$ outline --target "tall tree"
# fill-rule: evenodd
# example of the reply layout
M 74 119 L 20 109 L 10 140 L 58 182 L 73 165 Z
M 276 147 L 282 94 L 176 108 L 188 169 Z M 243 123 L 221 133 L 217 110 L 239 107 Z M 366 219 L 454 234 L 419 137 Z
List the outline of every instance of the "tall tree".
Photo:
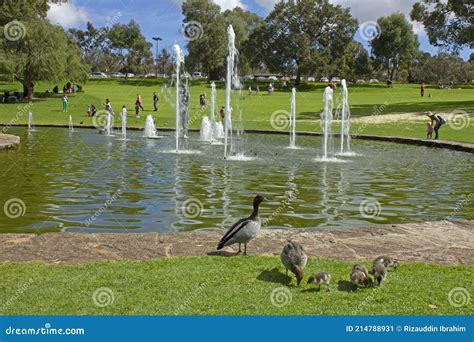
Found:
M 69 33 L 76 42 L 80 49 L 83 62 L 91 66 L 92 71 L 103 71 L 104 59 L 107 59 L 111 54 L 112 56 L 110 45 L 112 44 L 108 38 L 109 28 L 106 27 L 98 29 L 91 22 L 87 22 L 87 29 L 84 31 L 73 28 L 69 30 Z M 104 70 L 109 71 L 110 69 Z
M 464 47 L 474 48 L 474 6 L 472 0 L 449 0 L 445 1 L 435 0 L 422 0 L 414 5 L 411 14 L 411 19 L 419 22 L 423 24 L 428 35 L 431 45 L 440 46 L 455 52 Z
M 132 19 L 128 25 L 120 24 L 115 24 L 108 33 L 108 37 L 111 42 L 110 48 L 114 51 L 122 58 L 122 71 L 126 73 L 135 72 L 139 72 L 141 64 L 146 64 L 147 60 L 152 57 L 152 51 L 151 53 L 152 44 L 146 41 L 146 39 L 142 33 L 138 24 Z
M 210 0 L 188 0 L 183 3 L 182 8 L 183 14 L 185 18 L 183 22 L 183 35 L 188 41 L 188 53 L 187 64 L 196 69 L 200 68 L 207 73 L 210 79 L 218 79 L 225 65 L 226 45 L 227 40 L 226 35 L 226 23 L 221 13 L 221 8 Z
M 163 49 L 161 53 L 159 55 L 157 61 L 159 74 L 160 73 L 167 75 L 171 75 L 173 71 L 173 65 L 172 58 L 168 50 L 164 49 Z
M 348 9 L 344 9 L 338 5 L 330 4 L 328 0 L 301 0 L 295 3 L 291 1 L 277 3 L 274 9 L 265 20 L 265 25 L 256 30 L 249 41 L 253 45 L 251 50 L 263 52 L 261 56 L 257 56 L 257 61 L 265 63 L 271 71 L 277 72 L 296 73 L 297 77 L 296 83 L 299 84 L 302 75 L 328 70 L 328 65 L 343 62 L 343 57 L 347 46 L 352 40 L 357 28 L 357 21 L 351 15 Z M 256 50 L 259 45 L 260 49 Z
M 71 42 L 62 27 L 52 25 L 46 18 L 48 3 L 44 0 L 37 0 L 27 1 L 21 0 L 16 2 L 10 1 L 5 2 L 0 13 L 1 32 L 0 39 L 0 70 L 10 75 L 16 80 L 22 83 L 25 97 L 29 98 L 33 97 L 34 85 L 38 80 L 53 81 L 58 81 L 69 79 L 76 81 L 84 81 L 87 77 L 87 69 L 80 61 L 80 54 L 75 44 Z
M 393 80 L 395 72 L 401 69 L 407 70 L 411 64 L 417 53 L 419 44 L 416 35 L 414 35 L 412 25 L 407 21 L 402 13 L 396 13 L 386 17 L 382 17 L 377 20 L 380 30 L 380 35 L 371 41 L 372 50 L 377 62 L 387 70 L 387 77 Z

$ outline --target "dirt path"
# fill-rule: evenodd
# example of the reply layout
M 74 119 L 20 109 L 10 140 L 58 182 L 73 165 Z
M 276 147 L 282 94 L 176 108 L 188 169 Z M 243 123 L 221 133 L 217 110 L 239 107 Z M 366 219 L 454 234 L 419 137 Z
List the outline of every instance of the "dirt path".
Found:
M 327 231 L 307 230 L 263 230 L 258 237 L 248 245 L 249 254 L 272 255 L 279 255 L 286 240 L 293 239 L 302 243 L 310 257 L 321 257 L 342 260 L 371 259 L 383 254 L 392 256 L 406 262 L 425 262 L 441 264 L 461 264 L 474 265 L 474 221 L 445 222 L 433 222 L 418 224 L 405 224 L 372 228 L 356 228 L 348 230 Z M 57 233 L 39 235 L 17 234 L 0 234 L 0 262 L 13 262 L 36 261 L 47 263 L 58 263 L 79 264 L 89 262 L 111 260 L 142 260 L 183 256 L 232 255 L 236 250 L 229 247 L 218 253 L 215 248 L 223 232 L 210 232 L 201 231 L 188 233 L 106 234 Z

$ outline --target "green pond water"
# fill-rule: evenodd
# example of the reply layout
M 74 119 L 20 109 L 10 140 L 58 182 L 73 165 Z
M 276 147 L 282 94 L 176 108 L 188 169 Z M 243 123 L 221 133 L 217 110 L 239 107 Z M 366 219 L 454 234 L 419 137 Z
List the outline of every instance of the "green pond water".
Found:
M 289 141 L 288 136 L 264 135 L 247 135 L 244 142 L 248 155 L 256 158 L 251 161 L 223 161 L 223 146 L 200 142 L 197 135 L 192 135 L 186 144 L 189 149 L 200 151 L 200 154 L 173 154 L 174 138 L 171 134 L 160 141 L 144 139 L 141 132 L 128 132 L 129 141 L 120 141 L 119 136 L 107 137 L 94 130 L 78 129 L 72 134 L 65 128 L 40 128 L 30 135 L 23 129 L 11 128 L 8 133 L 21 135 L 22 143 L 20 149 L 0 153 L 0 232 L 48 232 L 52 231 L 117 232 L 162 232 L 228 228 L 236 220 L 250 214 L 252 198 L 259 192 L 268 199 L 262 205 L 261 214 L 267 228 L 314 228 L 327 229 L 436 220 L 474 218 L 474 202 L 469 200 L 474 192 L 474 156 L 466 153 L 423 147 L 371 141 L 353 141 L 353 149 L 359 156 L 342 158 L 345 163 L 327 163 L 314 161 L 320 150 L 321 139 L 316 137 L 297 137 L 298 150 L 285 149 Z

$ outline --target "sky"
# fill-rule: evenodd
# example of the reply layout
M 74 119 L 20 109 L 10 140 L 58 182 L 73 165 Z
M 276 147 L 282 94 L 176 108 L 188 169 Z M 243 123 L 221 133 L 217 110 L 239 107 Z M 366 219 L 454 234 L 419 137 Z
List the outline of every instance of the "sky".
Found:
M 153 37 L 158 36 L 162 38 L 159 48 L 171 48 L 176 42 L 185 48 L 186 41 L 183 37 L 181 31 L 183 20 L 181 9 L 182 0 L 73 0 L 66 4 L 52 6 L 47 17 L 54 23 L 67 28 L 75 28 L 84 29 L 87 21 L 91 21 L 96 27 L 111 26 L 116 23 L 127 23 L 132 19 L 137 21 L 147 39 L 151 42 Z M 349 8 L 353 16 L 358 19 L 361 26 L 365 23 L 369 29 L 374 21 L 381 17 L 397 12 L 403 12 L 409 20 L 409 13 L 416 0 L 330 0 L 331 3 L 338 4 L 345 8 Z M 224 10 L 234 8 L 238 6 L 264 17 L 270 12 L 275 4 L 282 0 L 213 0 Z M 414 31 L 418 36 L 421 50 L 434 54 L 438 51 L 437 47 L 431 46 L 422 25 L 414 22 Z M 361 29 L 357 32 L 355 39 L 363 44 L 369 49 L 369 45 Z M 467 59 L 472 51 L 465 48 L 460 54 L 462 58 Z

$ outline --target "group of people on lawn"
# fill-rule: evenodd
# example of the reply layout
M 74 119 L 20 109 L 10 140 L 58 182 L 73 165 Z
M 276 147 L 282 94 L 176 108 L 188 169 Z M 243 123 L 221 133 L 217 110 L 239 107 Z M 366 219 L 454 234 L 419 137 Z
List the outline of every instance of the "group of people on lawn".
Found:
M 141 95 L 138 93 L 135 102 L 135 110 L 136 118 L 140 118 L 140 110 L 144 111 L 142 99 Z M 111 115 L 115 115 L 110 99 L 106 99 L 104 107 L 105 111 L 111 114 Z M 97 114 L 97 109 L 94 104 L 90 104 L 87 109 L 88 116 L 93 117 Z M 154 112 L 158 111 L 158 106 L 159 98 L 155 91 L 153 94 L 153 102 Z M 67 95 L 65 94 L 63 98 L 63 112 L 64 110 L 64 102 L 68 103 L 67 102 Z M 126 107 L 125 104 L 122 108 L 122 112 L 126 111 Z M 67 110 L 67 104 L 66 106 L 66 112 Z
M 435 134 L 434 140 L 439 139 L 439 130 L 446 122 L 439 114 L 428 112 L 426 114 L 430 120 L 426 125 L 426 139 L 433 139 L 433 131 Z M 140 110 L 144 110 L 142 103 L 142 97 L 138 93 L 135 102 L 135 112 L 136 118 L 140 118 Z M 63 112 L 68 112 L 69 99 L 66 92 L 62 98 L 63 108 Z M 93 117 L 97 114 L 97 109 L 94 104 L 90 104 L 87 109 L 88 116 Z M 105 106 L 105 110 L 112 115 L 115 115 L 110 100 L 106 98 Z M 159 97 L 155 91 L 152 98 L 154 111 L 158 111 L 158 107 Z M 205 94 L 200 94 L 199 103 L 202 109 L 207 106 Z M 220 114 L 222 121 L 224 121 L 225 115 L 225 108 L 223 105 L 220 109 Z M 121 111 L 126 113 L 126 106 L 123 106 Z M 424 83 L 421 88 L 422 96 L 424 93 Z

